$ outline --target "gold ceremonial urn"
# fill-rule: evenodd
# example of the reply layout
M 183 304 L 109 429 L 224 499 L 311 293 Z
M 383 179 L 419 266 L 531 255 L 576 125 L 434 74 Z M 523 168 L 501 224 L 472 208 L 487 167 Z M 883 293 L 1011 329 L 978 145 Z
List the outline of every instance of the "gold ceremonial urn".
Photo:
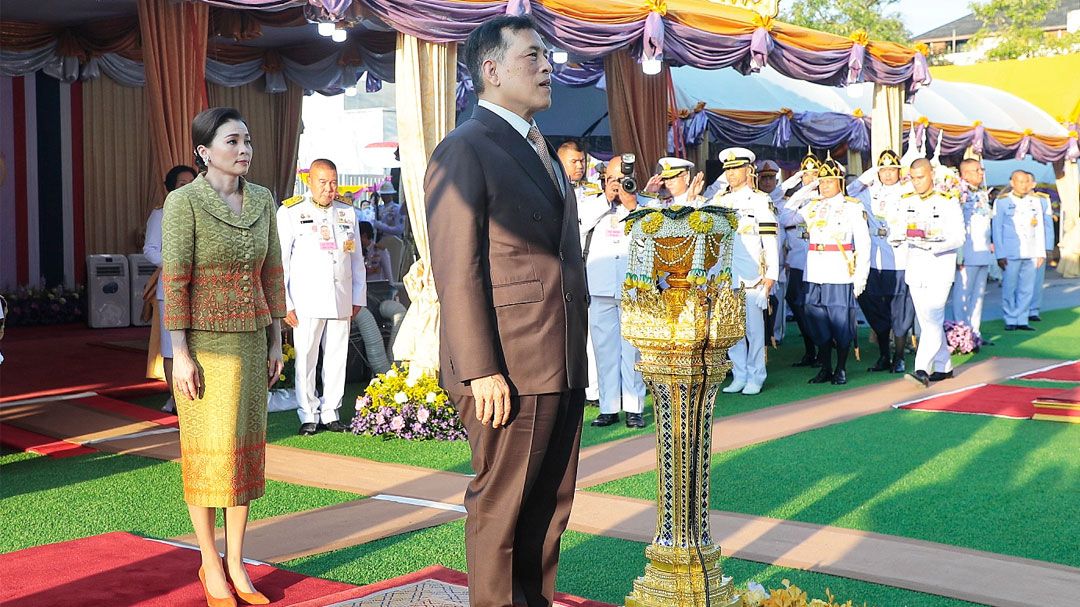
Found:
M 657 438 L 658 502 L 656 534 L 645 554 L 649 560 L 643 576 L 635 579 L 626 607 L 706 606 L 706 594 L 711 607 L 735 607 L 741 600 L 729 578 L 725 578 L 720 563 L 721 548 L 711 541 L 709 514 L 712 412 L 718 388 L 731 365 L 726 350 L 745 336 L 744 294 L 731 288 L 730 265 L 735 219 L 729 211 L 715 207 L 674 207 L 666 209 L 641 209 L 627 216 L 627 230 L 632 236 L 628 274 L 622 297 L 622 335 L 642 352 L 639 369 L 654 396 Z

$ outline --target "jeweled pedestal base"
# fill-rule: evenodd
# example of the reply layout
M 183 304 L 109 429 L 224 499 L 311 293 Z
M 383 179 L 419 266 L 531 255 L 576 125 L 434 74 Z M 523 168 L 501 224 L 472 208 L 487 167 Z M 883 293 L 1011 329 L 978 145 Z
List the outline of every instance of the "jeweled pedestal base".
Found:
M 626 598 L 626 607 L 702 607 L 706 605 L 706 593 L 710 607 L 738 607 L 741 599 L 735 590 L 730 577 L 724 577 L 720 562 L 720 547 L 715 545 L 703 547 L 700 554 L 694 549 L 664 547 L 653 544 L 646 548 L 646 555 L 650 562 L 646 566 L 644 575 L 634 580 L 632 593 Z M 708 573 L 708 587 L 703 573 L 702 560 L 705 564 L 704 572 Z

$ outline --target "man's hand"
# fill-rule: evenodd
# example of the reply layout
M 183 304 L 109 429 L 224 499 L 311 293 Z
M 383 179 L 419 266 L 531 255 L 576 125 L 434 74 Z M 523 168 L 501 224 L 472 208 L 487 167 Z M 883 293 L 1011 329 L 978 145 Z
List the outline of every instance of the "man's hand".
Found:
M 1003 258 L 997 260 L 997 264 L 1001 269 L 1005 269 L 1007 265 L 1007 259 Z
M 866 282 L 859 282 L 854 284 L 853 288 L 855 298 L 859 297 L 864 291 L 866 286 Z
M 960 263 L 958 263 L 956 264 L 956 268 L 958 271 L 962 271 L 964 268 L 964 264 Z
M 662 183 L 662 181 L 659 174 L 654 174 L 648 181 L 645 186 L 644 191 L 654 194 L 659 193 Z
M 1045 257 L 1041 257 L 1039 258 L 1035 258 L 1035 268 L 1037 269 L 1041 267 L 1045 261 Z
M 351 318 L 355 318 L 359 312 L 365 306 L 353 305 L 352 308 L 352 314 Z
M 295 310 L 288 310 L 284 320 L 285 320 L 285 323 L 294 328 L 298 326 L 298 319 L 296 315 Z
M 696 200 L 700 195 L 704 187 L 704 183 L 705 173 L 702 171 L 696 174 L 689 185 L 687 200 L 690 201 Z
M 770 294 L 772 290 L 775 283 L 774 279 L 763 278 L 761 284 L 766 297 Z
M 476 404 L 476 418 L 486 427 L 490 421 L 493 428 L 498 428 L 507 424 L 510 416 L 510 391 L 505 379 L 501 373 L 472 380 L 470 384 Z

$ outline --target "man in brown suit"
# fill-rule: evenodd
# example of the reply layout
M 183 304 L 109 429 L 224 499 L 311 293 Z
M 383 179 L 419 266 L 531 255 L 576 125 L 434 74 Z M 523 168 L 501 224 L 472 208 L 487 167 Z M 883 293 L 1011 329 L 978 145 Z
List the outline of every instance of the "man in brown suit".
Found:
M 560 539 L 568 520 L 574 492 L 587 372 L 586 365 L 587 290 L 580 248 L 575 195 L 551 148 L 536 128 L 532 115 L 550 106 L 550 71 L 545 46 L 530 18 L 501 16 L 480 26 L 467 39 L 462 53 L 480 100 L 473 117 L 451 132 L 432 154 L 425 180 L 433 275 L 441 305 L 441 384 L 451 395 L 469 435 L 475 477 L 466 492 L 466 547 L 472 607 L 547 607 L 553 603 Z

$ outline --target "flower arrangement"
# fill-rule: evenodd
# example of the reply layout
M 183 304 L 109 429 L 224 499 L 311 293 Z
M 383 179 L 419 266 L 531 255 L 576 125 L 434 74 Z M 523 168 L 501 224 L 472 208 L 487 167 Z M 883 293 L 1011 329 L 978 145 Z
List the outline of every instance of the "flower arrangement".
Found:
M 50 288 L 22 286 L 13 291 L 2 293 L 8 304 L 6 321 L 8 326 L 26 326 L 70 323 L 82 321 L 85 317 L 85 287 L 80 285 L 73 289 L 66 288 L 62 284 Z
M 784 587 L 767 592 L 764 587 L 755 582 L 749 582 L 747 591 L 742 594 L 742 607 L 854 607 L 852 600 L 841 603 L 837 602 L 829 589 L 825 589 L 826 599 L 809 599 L 806 592 L 785 579 L 781 582 Z
M 282 372 L 277 381 L 271 388 L 273 390 L 294 388 L 295 384 L 295 373 L 296 351 L 294 346 L 287 343 L 283 343 L 282 348 L 283 360 L 284 366 Z
M 356 402 L 356 412 L 350 426 L 352 433 L 410 440 L 464 440 L 467 436 L 455 409 L 450 403 L 447 394 L 441 389 L 433 376 L 425 374 L 417 378 L 409 378 L 407 366 L 394 364 L 390 370 L 375 377 Z
M 979 336 L 975 334 L 973 328 L 962 321 L 945 321 L 944 326 L 947 343 L 951 354 L 968 354 L 976 351 L 984 342 Z

